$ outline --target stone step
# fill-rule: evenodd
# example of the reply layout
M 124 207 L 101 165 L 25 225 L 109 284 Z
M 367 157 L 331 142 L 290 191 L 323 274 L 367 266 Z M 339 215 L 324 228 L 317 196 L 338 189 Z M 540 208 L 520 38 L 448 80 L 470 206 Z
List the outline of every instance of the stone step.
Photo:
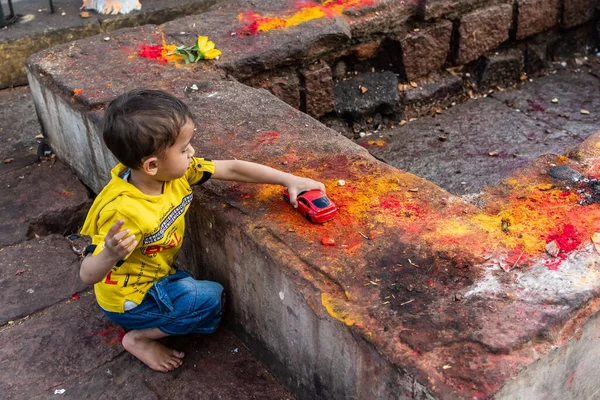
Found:
M 289 400 L 294 399 L 252 355 L 239 339 L 226 329 L 220 328 L 215 334 L 206 336 L 196 335 L 166 339 L 164 343 L 185 353 L 184 365 L 177 370 L 167 374 L 152 371 L 124 350 L 119 343 L 125 332 L 106 319 L 95 302 L 93 294 L 83 292 L 79 300 L 62 300 L 50 307 L 11 324 L 0 327 L 0 338 L 3 344 L 0 350 L 0 390 L 3 399 L 46 398 L 76 399 L 89 398 L 168 398 L 207 399 L 223 398 Z M 47 284 L 48 289 L 55 289 L 56 282 L 41 282 L 37 285 Z M 14 293 L 20 300 L 24 295 Z M 21 277 L 27 279 L 26 272 Z
M 240 53 L 249 57 L 248 70 L 259 66 L 261 52 L 274 55 L 280 44 L 294 42 L 294 36 L 284 31 L 242 38 L 237 53 L 233 36 L 222 59 L 189 66 L 144 59 L 124 50 L 155 43 L 159 28 L 150 26 L 114 33 L 108 44 L 99 36 L 37 54 L 28 63 L 30 83 L 45 131 L 58 154 L 64 156 L 89 186 L 97 191 L 107 179 L 110 159 L 98 136 L 102 108 L 112 96 L 140 86 L 163 88 L 184 99 L 198 119 L 198 134 L 192 142 L 200 155 L 216 159 L 247 159 L 323 181 L 340 211 L 335 220 L 323 225 L 312 225 L 281 200 L 281 188 L 213 181 L 196 190 L 190 212 L 185 257 L 192 261 L 196 275 L 222 282 L 231 298 L 231 321 L 245 341 L 289 388 L 309 396 L 328 398 L 513 398 L 516 392 L 527 398 L 542 398 L 550 387 L 561 386 L 558 397 L 591 396 L 599 389 L 591 361 L 600 351 L 592 338 L 600 305 L 600 259 L 589 240 L 596 231 L 600 210 L 598 202 L 580 203 L 585 194 L 597 189 L 587 181 L 575 191 L 547 173 L 555 165 L 567 166 L 590 178 L 598 176 L 600 131 L 588 137 L 572 158 L 547 155 L 486 190 L 479 208 L 427 181 L 378 161 L 359 146 L 267 93 L 232 81 L 220 80 L 215 65 L 234 62 Z M 180 20 L 178 29 L 193 37 L 204 29 L 189 18 Z M 544 249 L 552 237 L 563 244 L 562 253 L 554 259 Z M 575 369 L 575 354 L 585 354 L 583 369 Z M 324 247 L 321 240 L 334 238 L 336 245 Z M 175 38 L 175 24 L 171 24 L 167 38 Z M 555 362 L 565 362 L 566 368 L 550 369 Z M 578 341 L 580 331 L 587 340 Z

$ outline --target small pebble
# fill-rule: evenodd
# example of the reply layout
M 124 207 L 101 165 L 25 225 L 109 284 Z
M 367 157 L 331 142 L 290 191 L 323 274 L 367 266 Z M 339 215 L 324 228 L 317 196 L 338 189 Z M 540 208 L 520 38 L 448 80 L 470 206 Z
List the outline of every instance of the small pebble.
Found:
M 341 186 L 345 186 L 346 182 L 345 184 L 345 180 L 338 180 L 338 185 Z
M 104 37 L 104 41 L 109 41 L 110 39 L 110 37 Z
M 560 101 L 556 98 L 555 98 L 550 101 L 555 104 L 556 104 Z
M 321 239 L 321 243 L 326 246 L 331 246 L 335 245 L 335 241 L 333 238 L 329 237 L 324 237 Z

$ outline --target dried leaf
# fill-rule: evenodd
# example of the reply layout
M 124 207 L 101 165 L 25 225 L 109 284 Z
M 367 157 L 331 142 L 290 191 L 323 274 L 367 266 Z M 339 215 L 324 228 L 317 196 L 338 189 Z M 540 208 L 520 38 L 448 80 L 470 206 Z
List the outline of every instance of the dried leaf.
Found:
M 369 89 L 363 86 L 360 86 L 360 89 L 363 94 L 367 92 L 368 90 Z
M 498 156 L 499 153 L 495 151 L 492 151 L 487 154 L 492 157 Z
M 411 87 L 415 88 L 418 87 L 417 83 L 413 81 L 410 81 L 409 83 Z
M 80 13 L 80 17 L 83 18 L 88 18 L 90 17 L 90 13 L 87 11 L 81 11 Z
M 15 159 L 11 158 L 8 158 L 3 160 L 4 164 L 12 163 L 11 162 Z

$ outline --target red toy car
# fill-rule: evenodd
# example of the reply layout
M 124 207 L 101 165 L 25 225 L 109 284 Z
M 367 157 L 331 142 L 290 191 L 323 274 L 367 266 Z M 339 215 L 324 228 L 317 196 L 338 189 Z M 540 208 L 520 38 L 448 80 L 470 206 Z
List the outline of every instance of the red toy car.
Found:
M 297 196 L 298 207 L 297 210 L 308 219 L 307 220 L 314 223 L 322 223 L 330 220 L 334 218 L 337 212 L 337 208 L 321 190 L 312 190 L 308 191 L 302 192 Z M 286 188 L 283 195 L 285 201 L 289 203 L 290 202 L 288 189 Z

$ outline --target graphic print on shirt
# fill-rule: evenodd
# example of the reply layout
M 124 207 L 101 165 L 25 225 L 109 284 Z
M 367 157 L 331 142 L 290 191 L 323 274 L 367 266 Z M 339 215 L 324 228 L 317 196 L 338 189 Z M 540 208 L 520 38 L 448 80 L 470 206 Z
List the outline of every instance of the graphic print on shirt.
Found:
M 181 203 L 177 206 L 163 219 L 157 232 L 145 237 L 143 241 L 142 246 L 146 246 L 152 243 L 156 242 L 160 240 L 164 237 L 166 232 L 172 224 L 174 224 L 178 217 L 184 214 L 186 206 L 188 206 L 191 202 L 194 194 L 189 194 L 183 198 Z

